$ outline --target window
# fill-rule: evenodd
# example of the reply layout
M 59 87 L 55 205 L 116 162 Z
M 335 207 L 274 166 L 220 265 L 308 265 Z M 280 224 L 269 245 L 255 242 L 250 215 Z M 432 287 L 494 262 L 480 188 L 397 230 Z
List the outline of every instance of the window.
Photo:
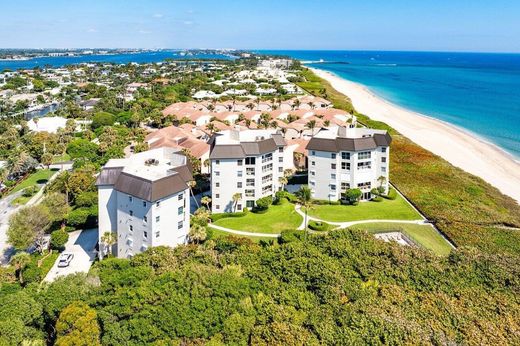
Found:
M 278 170 L 279 173 L 283 173 L 283 167 L 279 167 Z
M 367 161 L 365 162 L 358 162 L 357 167 L 358 171 L 359 170 L 371 169 L 371 162 Z
M 382 173 L 386 173 L 386 167 L 381 167 L 381 171 Z
M 237 171 L 237 177 L 242 177 L 243 175 L 243 171 L 239 170 L 241 171 Z
M 160 231 L 156 231 L 155 236 L 157 239 L 160 235 Z
M 129 231 L 132 232 L 133 232 L 133 225 L 129 225 Z
M 330 187 L 331 191 L 336 191 L 336 185 L 335 184 L 331 184 Z
M 273 167 L 273 164 L 271 163 L 266 165 L 265 164 L 262 168 L 262 172 L 264 173 L 267 172 L 272 171 Z
M 184 194 L 182 193 L 178 195 L 178 200 L 180 200 L 178 201 L 183 200 L 184 196 Z
M 242 182 L 237 182 L 237 188 L 242 188 Z
M 253 168 L 246 168 L 246 175 L 254 175 L 255 173 L 255 169 Z
M 160 222 L 160 216 L 156 216 L 155 220 L 156 222 Z
M 256 158 L 254 157 L 247 157 L 245 160 L 245 164 L 248 165 L 255 165 L 256 161 Z
M 215 197 L 216 199 L 220 198 L 220 194 L 215 194 Z
M 237 164 L 238 166 L 242 166 L 243 165 L 243 161 L 244 160 L 241 159 L 237 160 Z
M 350 153 L 348 152 L 342 152 L 341 155 L 343 160 L 350 160 Z
M 146 201 L 145 201 L 143 201 L 143 207 L 145 207 L 146 209 L 147 203 Z
M 247 189 L 249 190 L 245 190 L 245 196 L 248 197 L 254 197 L 255 193 L 255 190 Z
M 147 238 L 148 237 L 148 233 L 149 232 L 145 231 L 143 233 L 144 238 Z
M 160 201 L 157 201 L 156 203 L 156 207 L 160 207 Z
M 255 179 L 246 179 L 246 186 L 255 186 Z
M 386 163 L 386 157 L 381 157 L 381 161 L 382 163 Z
M 273 177 L 272 174 L 268 174 L 270 175 L 267 175 L 263 177 L 262 178 L 262 184 L 264 184 L 272 181 L 273 180 L 272 177 Z
M 272 153 L 268 153 L 268 154 L 262 156 L 262 163 L 266 163 L 272 161 L 272 155 L 273 157 Z
M 313 186 L 315 186 L 315 182 L 314 181 L 310 181 L 310 185 Z
M 370 159 L 371 157 L 371 152 L 362 152 L 358 153 L 358 158 L 359 160 L 366 159 Z
M 217 188 L 220 187 L 220 183 L 218 182 L 216 182 L 215 184 L 215 188 L 216 186 Z
M 184 212 L 184 207 L 180 206 L 182 207 L 178 207 L 178 215 L 182 215 Z
M 131 209 L 129 212 L 130 217 L 131 216 L 133 216 L 133 212 Z
M 331 174 L 331 179 L 335 180 L 336 178 L 336 174 Z
M 316 154 L 316 152 L 315 151 L 311 151 L 311 155 L 315 156 Z
M 315 176 L 316 172 L 314 171 L 309 172 L 311 173 L 311 176 Z
M 215 208 L 216 210 L 220 210 L 220 205 L 216 205 Z
M 334 163 L 331 164 L 331 169 L 336 169 L 336 164 Z
M 350 162 L 342 162 L 341 165 L 341 169 L 344 170 L 350 170 Z
M 272 185 L 269 185 L 262 188 L 262 194 L 266 194 L 272 192 Z
M 331 153 L 331 159 L 336 159 L 336 153 Z
M 315 161 L 311 161 L 311 165 L 314 166 L 315 166 Z
M 283 163 L 283 157 L 279 157 L 278 161 L 280 162 L 278 163 Z
M 129 202 L 132 202 L 133 201 L 133 197 L 132 196 L 128 196 L 129 200 Z
M 341 190 L 344 191 L 348 190 L 350 187 L 350 183 L 342 182 L 341 185 Z
M 358 188 L 363 189 L 370 189 L 371 187 L 371 182 L 366 182 L 362 183 L 359 183 L 357 184 Z
M 242 210 L 242 205 L 240 204 L 237 205 L 237 210 Z
M 144 216 L 143 218 L 143 222 L 145 222 L 146 224 L 147 220 L 147 216 Z
M 220 176 L 220 172 L 218 171 L 214 171 L 216 177 L 217 175 L 217 177 Z
M 218 165 L 220 164 L 220 160 L 215 160 L 215 164 Z
M 183 221 L 182 220 L 178 222 L 178 229 L 184 228 L 183 227 Z
M 279 153 L 283 153 L 283 147 L 279 147 L 278 151 Z
M 385 153 L 386 153 L 387 149 L 387 147 L 382 147 L 382 152 Z
M 246 204 L 247 208 L 253 208 L 255 204 L 255 202 L 253 201 L 246 201 Z

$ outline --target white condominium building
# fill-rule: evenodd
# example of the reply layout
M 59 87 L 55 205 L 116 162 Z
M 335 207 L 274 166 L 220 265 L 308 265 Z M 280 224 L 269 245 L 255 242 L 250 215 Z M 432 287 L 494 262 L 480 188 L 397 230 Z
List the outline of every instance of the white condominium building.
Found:
M 284 170 L 293 167 L 292 151 L 286 150 L 286 143 L 282 134 L 274 130 L 248 130 L 242 131 L 230 130 L 215 134 L 210 140 L 211 183 L 212 201 L 212 212 L 217 213 L 242 211 L 244 207 L 251 208 L 255 206 L 255 201 L 266 196 L 273 196 L 280 188 L 279 178 L 284 175 Z M 237 193 L 241 197 L 237 200 L 233 198 Z
M 188 182 L 192 180 L 191 168 L 187 159 L 178 149 L 168 148 L 160 148 L 136 154 L 126 159 L 111 159 L 104 167 L 97 179 L 99 206 L 99 236 L 101 245 L 101 238 L 105 232 L 113 232 L 117 238 L 115 255 L 120 258 L 127 258 L 144 251 L 149 247 L 163 245 L 172 247 L 185 243 L 189 230 L 190 213 L 189 206 L 189 191 Z
M 386 192 L 388 188 L 389 156 L 391 137 L 386 131 L 361 128 L 354 128 L 336 127 L 334 128 L 323 128 L 310 140 L 306 148 L 308 152 L 309 184 L 314 199 L 336 201 L 341 198 L 341 193 L 351 188 L 359 188 L 363 193 L 362 200 L 372 199 L 370 189 L 379 187 L 382 182 Z

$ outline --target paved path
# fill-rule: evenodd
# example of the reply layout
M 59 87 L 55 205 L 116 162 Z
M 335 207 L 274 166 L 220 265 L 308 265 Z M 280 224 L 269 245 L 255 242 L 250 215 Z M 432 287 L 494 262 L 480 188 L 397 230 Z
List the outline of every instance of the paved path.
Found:
M 57 278 L 79 272 L 88 273 L 89 270 L 96 257 L 96 252 L 95 247 L 98 241 L 98 229 L 88 229 L 90 230 L 77 231 L 69 233 L 69 240 L 65 246 L 65 250 L 61 253 L 71 253 L 75 255 L 68 267 L 62 268 L 58 268 L 59 257 L 43 281 L 52 282 Z
M 426 220 L 422 219 L 412 220 L 406 220 L 384 219 L 374 219 L 353 221 L 343 222 L 333 222 L 324 220 L 314 217 L 308 215 L 307 218 L 309 222 L 311 220 L 321 222 L 325 222 L 329 224 L 337 226 L 336 228 L 347 228 L 358 224 L 371 223 L 399 223 L 420 224 L 429 224 Z M 302 216 L 305 220 L 305 213 L 301 210 L 301 206 L 297 205 L 295 208 L 296 212 Z M 301 230 L 305 229 L 305 222 L 304 220 L 298 229 Z
M 59 175 L 59 171 L 56 171 L 49 179 L 46 183 L 40 185 L 40 190 L 24 205 L 13 205 L 11 204 L 13 200 L 22 195 L 23 190 L 19 191 L 0 200 L 0 265 L 7 265 L 11 256 L 14 252 L 14 248 L 7 242 L 7 231 L 9 227 L 9 220 L 10 216 L 23 207 L 28 206 L 35 205 L 41 202 L 45 187 L 49 183 L 55 179 Z
M 266 233 L 258 233 L 243 231 L 234 230 L 215 225 L 211 223 L 207 225 L 212 228 L 220 230 L 224 232 L 230 233 L 238 235 L 254 237 L 268 237 L 277 238 L 281 235 L 280 234 Z

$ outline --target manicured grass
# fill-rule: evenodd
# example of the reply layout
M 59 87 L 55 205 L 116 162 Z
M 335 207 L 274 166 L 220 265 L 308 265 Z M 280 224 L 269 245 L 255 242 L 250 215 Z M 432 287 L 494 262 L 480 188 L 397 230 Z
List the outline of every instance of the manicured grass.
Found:
M 445 239 L 432 227 L 428 225 L 411 224 L 403 223 L 368 223 L 366 224 L 361 224 L 352 226 L 351 229 L 357 229 L 366 231 L 370 233 L 381 233 L 395 231 L 400 231 L 417 243 L 438 255 L 447 256 L 452 249 Z
M 45 258 L 42 263 L 41 267 L 40 267 L 42 275 L 42 279 L 44 278 L 51 269 L 54 264 L 59 256 L 59 252 L 52 249 L 52 253 Z M 36 260 L 43 257 L 44 256 L 38 256 Z
M 54 156 L 52 163 L 58 163 L 70 161 L 71 159 L 70 155 L 66 153 L 63 153 L 65 154 Z
M 384 199 L 382 202 L 360 202 L 357 206 L 347 205 L 316 205 L 309 211 L 309 215 L 325 221 L 334 222 L 343 222 L 365 220 L 418 220 L 422 218 L 399 194 L 395 200 L 388 200 Z
M 216 225 L 235 230 L 260 233 L 281 233 L 281 231 L 288 229 L 295 229 L 303 222 L 302 218 L 294 209 L 294 205 L 288 202 L 284 202 L 280 205 L 274 205 L 270 206 L 267 212 L 260 214 L 249 212 L 245 217 L 227 218 L 221 219 L 215 222 Z
M 254 236 L 246 236 L 238 235 L 226 232 L 209 227 L 207 228 L 210 229 L 213 234 L 213 239 L 224 238 L 228 236 L 230 236 L 249 239 L 250 240 L 256 243 L 258 243 L 263 240 L 266 241 L 277 241 L 277 238 L 270 237 Z
M 33 185 L 42 184 L 46 183 L 56 172 L 55 170 L 44 169 L 40 169 L 26 178 L 26 179 L 16 186 L 10 193 L 11 194 L 15 193 Z
M 11 202 L 11 205 L 24 205 L 34 196 L 27 197 L 23 196 L 19 196 Z

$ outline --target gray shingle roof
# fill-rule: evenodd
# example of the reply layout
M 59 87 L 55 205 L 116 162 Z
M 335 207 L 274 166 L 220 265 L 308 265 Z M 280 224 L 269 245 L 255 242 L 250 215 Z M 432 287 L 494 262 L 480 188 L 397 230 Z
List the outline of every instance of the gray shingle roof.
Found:
M 310 140 L 306 147 L 307 150 L 314 150 L 330 152 L 351 151 L 373 150 L 381 146 L 389 146 L 392 140 L 389 134 L 385 133 L 386 134 L 375 134 L 371 137 L 357 138 L 343 138 L 339 137 L 335 139 L 320 138 L 314 137 Z

